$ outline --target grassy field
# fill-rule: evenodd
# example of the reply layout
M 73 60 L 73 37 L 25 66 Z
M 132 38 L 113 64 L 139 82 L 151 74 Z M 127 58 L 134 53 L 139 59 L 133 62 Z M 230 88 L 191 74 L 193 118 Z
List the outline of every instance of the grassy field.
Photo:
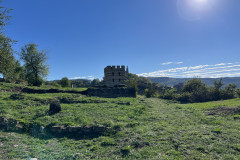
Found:
M 109 98 L 87 97 L 80 94 L 62 93 L 33 94 L 21 93 L 17 92 L 16 87 L 23 87 L 20 85 L 16 85 L 0 83 L 0 117 L 5 117 L 15 119 L 27 123 L 38 123 L 45 127 L 52 125 L 77 126 L 103 126 L 112 129 L 96 137 L 81 137 L 77 139 L 65 136 L 61 137 L 37 137 L 30 133 L 13 132 L 0 130 L 0 159 L 26 159 L 32 157 L 40 159 L 38 160 L 73 159 L 190 159 L 240 159 L 240 120 L 239 113 L 240 99 L 202 103 L 184 104 L 153 98 L 146 98 L 139 96 L 136 98 Z M 49 103 L 51 99 L 57 99 L 61 102 L 62 112 L 52 115 L 48 115 Z

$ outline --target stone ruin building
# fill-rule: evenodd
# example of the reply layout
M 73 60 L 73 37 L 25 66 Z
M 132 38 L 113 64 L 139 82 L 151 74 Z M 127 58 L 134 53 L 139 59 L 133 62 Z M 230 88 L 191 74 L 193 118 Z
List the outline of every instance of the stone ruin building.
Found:
M 125 82 L 127 78 L 127 74 L 129 73 L 128 68 L 127 66 L 126 70 L 124 65 L 121 66 L 108 66 L 104 68 L 104 84 L 108 87 L 112 87 L 121 85 L 125 84 Z

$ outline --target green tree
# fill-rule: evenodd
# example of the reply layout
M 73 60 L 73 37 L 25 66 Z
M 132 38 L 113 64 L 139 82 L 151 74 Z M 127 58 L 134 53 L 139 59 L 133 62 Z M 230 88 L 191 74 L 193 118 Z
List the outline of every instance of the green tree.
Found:
M 4 28 L 7 24 L 10 17 L 7 15 L 10 11 L 10 10 L 3 7 L 0 7 L 0 73 L 2 76 L 4 80 L 10 81 L 14 81 L 16 76 L 14 75 L 15 73 L 15 68 L 17 64 L 17 61 L 14 56 L 14 52 L 12 46 L 12 45 L 15 41 L 4 35 Z
M 200 79 L 195 78 L 191 80 L 190 80 L 186 83 L 187 84 L 183 86 L 182 91 L 182 92 L 189 93 L 192 95 L 191 100 L 190 98 L 190 102 L 202 102 L 207 101 L 207 95 L 208 91 L 206 85 L 203 83 L 202 83 Z
M 225 99 L 229 99 L 234 98 L 237 86 L 235 85 L 237 84 L 230 84 L 226 86 L 223 92 L 222 98 Z
M 98 79 L 93 79 L 91 82 L 91 86 L 96 86 L 100 84 L 100 80 Z
M 218 100 L 221 99 L 221 94 L 222 90 L 221 89 L 224 84 L 222 81 L 222 79 L 221 77 L 219 81 L 214 81 L 214 89 L 213 98 L 214 100 Z
M 21 52 L 20 56 L 24 63 L 25 77 L 29 84 L 35 86 L 39 86 L 42 84 L 43 80 L 48 74 L 49 67 L 48 66 L 46 62 L 47 61 L 46 52 L 43 50 L 39 51 L 37 48 L 37 45 L 33 43 L 32 43 L 24 46 L 21 50 Z
M 155 88 L 153 84 L 151 84 L 149 88 L 145 89 L 145 96 L 148 98 L 153 97 L 156 93 L 156 92 Z
M 133 77 L 134 76 L 129 76 L 126 81 L 126 83 L 127 87 L 131 88 L 135 88 L 134 89 L 137 93 L 138 89 L 138 83 L 137 78 Z
M 60 81 L 60 85 L 63 87 L 70 87 L 70 82 L 68 78 L 67 77 L 63 77 Z

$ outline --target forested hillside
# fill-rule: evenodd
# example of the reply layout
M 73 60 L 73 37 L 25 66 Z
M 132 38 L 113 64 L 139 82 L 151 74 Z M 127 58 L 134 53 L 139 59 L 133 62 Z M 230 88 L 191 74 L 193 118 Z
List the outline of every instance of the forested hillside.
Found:
M 178 78 L 162 77 L 147 77 L 154 83 L 160 83 L 164 85 L 171 86 L 177 85 L 179 83 L 185 83 L 191 79 L 193 78 Z M 236 84 L 238 89 L 239 87 L 240 89 L 240 77 L 226 77 L 222 78 L 222 80 L 223 84 L 224 82 L 224 87 L 228 85 L 229 84 Z M 219 78 L 199 78 L 204 84 L 209 85 L 213 85 L 214 81 L 218 81 L 221 79 Z

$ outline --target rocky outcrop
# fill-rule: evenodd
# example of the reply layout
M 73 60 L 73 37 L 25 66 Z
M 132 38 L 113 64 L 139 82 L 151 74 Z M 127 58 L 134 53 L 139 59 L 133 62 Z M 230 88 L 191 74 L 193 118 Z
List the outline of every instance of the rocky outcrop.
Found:
M 20 130 L 22 129 L 22 125 L 17 120 L 10 118 L 9 119 L 5 117 L 0 117 L 0 129 L 11 130 Z

